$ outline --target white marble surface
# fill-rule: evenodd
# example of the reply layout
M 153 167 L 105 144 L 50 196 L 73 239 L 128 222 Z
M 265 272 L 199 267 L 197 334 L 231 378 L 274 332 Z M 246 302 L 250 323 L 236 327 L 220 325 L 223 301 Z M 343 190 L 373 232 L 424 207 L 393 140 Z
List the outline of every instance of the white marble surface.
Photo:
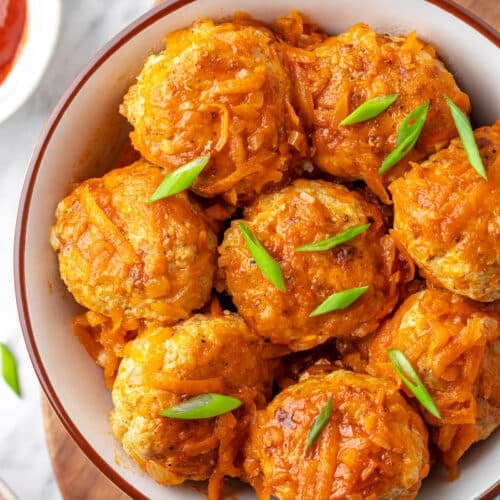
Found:
M 21 500 L 52 500 L 61 498 L 54 479 L 47 452 L 42 422 L 40 388 L 27 353 L 18 320 L 13 281 L 13 244 L 18 201 L 25 173 L 33 147 L 46 119 L 62 92 L 95 51 L 120 30 L 150 7 L 153 0 L 63 0 L 61 25 L 56 50 L 41 82 L 32 97 L 12 116 L 0 125 L 0 149 L 2 156 L 0 171 L 0 313 L 1 322 L 0 340 L 9 346 L 17 358 L 23 398 L 18 399 L 0 379 L 0 479 L 6 482 Z

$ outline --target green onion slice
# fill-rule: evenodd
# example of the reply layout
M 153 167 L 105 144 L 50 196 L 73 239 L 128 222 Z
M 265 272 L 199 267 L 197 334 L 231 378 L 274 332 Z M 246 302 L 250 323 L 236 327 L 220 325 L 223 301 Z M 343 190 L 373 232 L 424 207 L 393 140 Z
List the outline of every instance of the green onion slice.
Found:
M 400 349 L 390 348 L 387 352 L 389 358 L 397 374 L 421 404 L 433 415 L 437 418 L 442 419 L 438 408 L 417 374 L 406 355 Z
M 332 404 L 333 399 L 331 395 L 327 402 L 318 415 L 312 425 L 308 435 L 306 449 L 306 453 L 308 453 L 317 438 L 325 426 L 329 419 L 331 414 Z
M 358 299 L 361 295 L 365 293 L 369 287 L 367 286 L 360 287 L 354 288 L 332 294 L 315 309 L 309 316 L 313 317 L 328 313 L 333 311 L 345 309 Z
M 474 169 L 483 179 L 487 180 L 487 176 L 485 170 L 474 136 L 472 128 L 470 123 L 466 116 L 458 106 L 445 94 L 445 98 L 449 108 L 459 135 L 465 150 L 469 162 Z
M 396 142 L 396 146 L 399 146 L 408 136 L 412 134 L 414 125 L 415 127 L 417 122 L 422 115 L 422 114 L 426 114 L 429 104 L 429 102 L 416 108 L 407 115 L 405 119 L 401 123 L 398 128 L 398 133 Z M 425 116 L 424 119 L 425 122 Z
M 390 94 L 392 95 L 379 96 L 366 101 L 358 107 L 350 114 L 346 118 L 340 122 L 341 126 L 349 125 L 366 121 L 377 116 L 387 109 L 399 96 L 399 94 Z
M 295 248 L 295 251 L 300 252 L 305 252 L 324 251 L 329 250 L 354 238 L 368 229 L 371 224 L 367 224 L 354 226 L 336 235 L 323 240 L 307 244 L 305 244 Z
M 149 199 L 149 203 L 171 196 L 187 189 L 192 185 L 198 176 L 208 163 L 210 159 L 210 155 L 204 155 L 189 162 L 178 168 L 165 176 L 165 177 L 157 189 Z
M 421 134 L 427 115 L 430 102 L 427 102 L 411 111 L 403 122 L 399 125 L 395 149 L 385 158 L 378 172 L 380 174 L 384 174 L 409 153 L 414 146 Z
M 237 398 L 225 395 L 214 393 L 209 393 L 196 396 L 171 407 L 165 409 L 160 412 L 161 416 L 170 418 L 192 420 L 210 418 L 229 412 L 241 406 L 242 402 Z
M 286 288 L 281 269 L 279 265 L 270 255 L 251 230 L 243 223 L 239 222 L 238 224 L 241 232 L 244 238 L 248 248 L 253 258 L 265 277 L 281 291 L 285 292 Z
M 16 394 L 20 397 L 21 395 L 18 378 L 16 362 L 14 357 L 12 353 L 4 343 L 0 343 L 0 347 L 2 364 L 2 375 L 4 380 Z

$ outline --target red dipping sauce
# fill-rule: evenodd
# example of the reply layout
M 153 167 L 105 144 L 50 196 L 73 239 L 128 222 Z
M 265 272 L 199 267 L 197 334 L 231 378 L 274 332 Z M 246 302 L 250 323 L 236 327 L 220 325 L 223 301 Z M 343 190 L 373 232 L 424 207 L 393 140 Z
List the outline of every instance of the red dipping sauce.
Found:
M 26 0 L 0 0 L 0 84 L 4 81 L 12 67 L 22 41 L 26 22 Z

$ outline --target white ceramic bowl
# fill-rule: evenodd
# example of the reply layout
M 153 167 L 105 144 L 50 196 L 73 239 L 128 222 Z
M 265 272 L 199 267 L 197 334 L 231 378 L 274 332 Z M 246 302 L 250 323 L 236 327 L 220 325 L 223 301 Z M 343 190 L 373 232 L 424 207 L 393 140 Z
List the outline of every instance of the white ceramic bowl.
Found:
M 55 47 L 59 30 L 60 18 L 60 0 L 27 0 L 26 40 L 21 44 L 20 51 L 11 70 L 4 81 L 0 86 L 0 123 L 5 120 L 23 104 L 36 88 L 43 74 Z
M 101 372 L 71 333 L 71 319 L 79 309 L 67 292 L 59 277 L 56 257 L 49 244 L 48 235 L 58 201 L 67 194 L 69 184 L 104 171 L 110 164 L 128 131 L 125 120 L 118 115 L 117 109 L 123 95 L 140 69 L 147 55 L 160 49 L 166 32 L 191 24 L 194 19 L 204 16 L 220 19 L 230 17 L 235 9 L 246 11 L 261 20 L 270 21 L 296 7 L 331 33 L 339 32 L 359 21 L 367 22 L 377 30 L 392 33 L 404 33 L 416 29 L 420 37 L 432 43 L 472 100 L 475 125 L 490 124 L 500 116 L 500 65 L 492 62 L 498 60 L 498 36 L 447 2 L 414 0 L 306 0 L 242 0 L 236 5 L 233 0 L 182 0 L 176 3 L 164 3 L 132 24 L 103 48 L 80 74 L 63 96 L 51 116 L 35 150 L 27 176 L 19 211 L 15 252 L 18 307 L 28 349 L 41 383 L 50 401 L 66 428 L 88 457 L 111 479 L 132 497 L 185 499 L 197 496 L 191 486 L 165 488 L 156 483 L 127 459 L 111 435 L 108 418 L 111 407 L 110 392 L 105 389 Z M 425 481 L 418 499 L 452 498 L 456 500 L 474 498 L 493 486 L 499 477 L 500 433 L 470 450 L 461 462 L 459 479 L 448 484 L 444 473 L 435 472 Z M 254 494 L 247 487 L 239 485 L 239 498 L 253 498 Z

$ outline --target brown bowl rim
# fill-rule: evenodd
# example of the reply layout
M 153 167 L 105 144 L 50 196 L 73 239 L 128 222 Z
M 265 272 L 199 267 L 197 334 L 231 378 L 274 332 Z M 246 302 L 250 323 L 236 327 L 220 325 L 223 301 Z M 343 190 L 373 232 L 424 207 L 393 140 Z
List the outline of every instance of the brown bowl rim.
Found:
M 14 268 L 15 290 L 18 313 L 25 342 L 31 361 L 42 388 L 56 414 L 71 437 L 92 463 L 125 493 L 135 499 L 146 500 L 147 498 L 110 466 L 98 453 L 80 432 L 63 407 L 48 377 L 34 338 L 27 300 L 25 276 L 25 236 L 28 217 L 34 185 L 44 155 L 51 138 L 66 110 L 89 78 L 109 57 L 138 33 L 161 18 L 196 0 L 167 0 L 141 16 L 116 35 L 99 50 L 84 67 L 62 95 L 47 121 L 34 148 L 26 174 L 20 199 L 16 223 L 14 249 Z M 451 0 L 426 0 L 465 22 L 497 46 L 500 47 L 500 33 L 476 15 Z M 481 495 L 477 500 L 490 500 L 500 493 L 500 482 L 497 482 Z

